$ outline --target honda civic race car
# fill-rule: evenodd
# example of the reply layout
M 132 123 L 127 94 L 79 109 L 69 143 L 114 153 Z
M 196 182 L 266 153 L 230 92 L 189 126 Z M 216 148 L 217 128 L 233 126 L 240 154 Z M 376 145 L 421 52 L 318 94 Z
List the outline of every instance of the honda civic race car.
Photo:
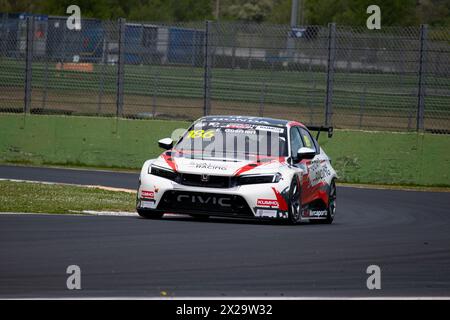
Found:
M 147 218 L 160 218 L 166 213 L 187 214 L 197 218 L 206 218 L 210 216 L 283 220 L 294 224 L 305 221 L 321 223 L 331 223 L 334 219 L 336 207 L 336 173 L 329 158 L 317 142 L 320 131 L 328 131 L 328 137 L 332 137 L 333 127 L 307 127 L 300 122 L 259 117 L 229 116 L 206 116 L 195 121 L 176 143 L 170 137 L 159 140 L 159 146 L 166 150 L 156 159 L 147 160 L 141 170 L 136 204 L 138 215 Z M 310 131 L 318 131 L 316 139 Z

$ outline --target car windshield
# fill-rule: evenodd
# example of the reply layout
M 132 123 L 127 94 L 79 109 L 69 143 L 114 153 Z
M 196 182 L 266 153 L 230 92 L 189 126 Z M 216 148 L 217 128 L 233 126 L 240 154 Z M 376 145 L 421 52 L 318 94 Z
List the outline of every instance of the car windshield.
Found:
M 227 160 L 256 160 L 287 156 L 287 147 L 286 128 L 279 126 L 275 126 L 243 123 L 225 122 L 215 122 L 199 121 L 190 127 L 178 142 L 174 148 L 178 156 L 182 156 L 192 158 L 211 158 Z

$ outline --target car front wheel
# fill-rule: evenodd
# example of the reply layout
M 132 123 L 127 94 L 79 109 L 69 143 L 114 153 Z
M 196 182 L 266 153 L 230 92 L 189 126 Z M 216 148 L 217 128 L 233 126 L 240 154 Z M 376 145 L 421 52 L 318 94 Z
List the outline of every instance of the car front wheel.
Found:
M 302 206 L 300 197 L 301 193 L 299 181 L 297 177 L 295 176 L 292 180 L 289 191 L 289 222 L 292 224 L 298 224 L 301 220 L 301 218 Z

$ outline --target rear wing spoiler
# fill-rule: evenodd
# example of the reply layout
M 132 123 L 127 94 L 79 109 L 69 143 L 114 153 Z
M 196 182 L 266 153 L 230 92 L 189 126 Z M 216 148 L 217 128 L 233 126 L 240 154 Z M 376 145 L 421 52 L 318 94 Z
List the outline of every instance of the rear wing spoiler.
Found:
M 328 132 L 328 138 L 331 138 L 333 135 L 333 127 L 331 126 L 307 126 L 307 128 L 311 131 L 317 131 L 316 141 L 317 139 L 318 141 L 320 134 L 320 132 Z

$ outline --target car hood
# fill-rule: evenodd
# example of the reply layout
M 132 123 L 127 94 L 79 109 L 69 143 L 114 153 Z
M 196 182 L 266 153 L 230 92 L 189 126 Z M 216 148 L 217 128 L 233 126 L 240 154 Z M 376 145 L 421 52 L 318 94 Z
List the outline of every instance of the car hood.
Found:
M 173 170 L 182 173 L 201 174 L 230 176 L 235 176 L 243 174 L 253 174 L 274 173 L 278 171 L 280 167 L 285 165 L 285 157 L 267 157 L 259 159 L 259 161 L 253 160 L 234 160 L 207 158 L 209 159 L 194 159 L 175 155 L 170 152 L 165 152 L 153 162 L 153 165 Z

